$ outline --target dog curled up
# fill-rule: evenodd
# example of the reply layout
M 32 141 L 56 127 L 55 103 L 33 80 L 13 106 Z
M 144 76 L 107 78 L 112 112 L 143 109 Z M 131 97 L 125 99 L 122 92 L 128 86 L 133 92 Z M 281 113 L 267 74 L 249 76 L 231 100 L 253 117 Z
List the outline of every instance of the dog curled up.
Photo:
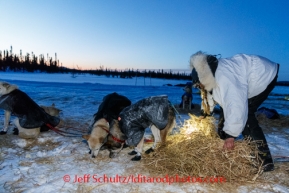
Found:
M 154 142 L 153 146 L 146 151 L 147 154 L 153 151 L 156 147 L 159 142 L 165 143 L 167 135 L 171 132 L 174 127 L 176 123 L 175 112 L 166 95 L 162 95 L 160 96 L 155 96 L 143 99 L 134 104 L 123 109 L 120 114 L 118 120 L 113 121 L 110 126 L 110 134 L 105 145 L 110 149 L 110 157 L 115 157 L 121 150 L 123 146 L 123 142 L 125 141 L 126 145 L 136 147 L 133 151 L 128 154 L 131 155 L 136 155 L 130 160 L 135 161 L 139 161 L 141 158 L 141 154 L 143 149 L 144 141 L 144 134 L 146 128 L 150 128 L 154 137 Z M 115 140 L 116 137 L 119 141 Z
M 98 154 L 100 150 L 106 149 L 106 146 L 103 146 L 106 141 L 108 136 L 110 132 L 109 130 L 110 122 L 111 122 L 118 117 L 119 113 L 126 107 L 130 105 L 131 105 L 131 101 L 126 97 L 118 94 L 119 93 L 114 92 L 114 93 L 109 94 L 104 97 L 102 102 L 99 106 L 97 113 L 94 114 L 92 123 L 91 124 L 89 128 L 89 133 L 91 133 L 87 135 L 83 135 L 82 137 L 87 140 L 90 151 L 88 152 L 90 153 L 92 158 L 95 158 Z
M 27 94 L 20 90 L 18 88 L 16 85 L 13 85 L 6 82 L 0 82 L 0 108 L 3 109 L 5 114 L 3 131 L 2 129 L 1 133 L 2 135 L 7 133 L 8 128 L 11 114 L 17 117 L 14 121 L 14 124 L 17 128 L 19 132 L 19 137 L 24 138 L 35 138 L 39 135 L 41 127 L 45 127 L 46 123 L 54 127 L 60 123 L 60 119 L 58 117 L 52 116 L 45 112 L 46 111 L 33 101 Z

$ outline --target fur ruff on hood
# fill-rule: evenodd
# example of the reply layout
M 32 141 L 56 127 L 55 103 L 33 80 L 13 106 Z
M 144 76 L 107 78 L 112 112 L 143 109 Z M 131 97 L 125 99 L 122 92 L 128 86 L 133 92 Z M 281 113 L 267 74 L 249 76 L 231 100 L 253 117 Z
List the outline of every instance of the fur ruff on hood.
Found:
M 195 69 L 197 73 L 201 84 L 203 84 L 206 90 L 209 91 L 210 91 L 217 86 L 216 81 L 211 69 L 207 61 L 207 57 L 208 55 L 200 51 L 191 56 L 190 61 L 190 65 L 191 69 Z

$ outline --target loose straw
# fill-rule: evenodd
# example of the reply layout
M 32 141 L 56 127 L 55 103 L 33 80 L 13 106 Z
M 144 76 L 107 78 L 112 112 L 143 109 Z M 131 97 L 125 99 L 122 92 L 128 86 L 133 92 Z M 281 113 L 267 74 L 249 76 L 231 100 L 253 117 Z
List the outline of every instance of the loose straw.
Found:
M 261 171 L 260 167 L 262 163 L 258 155 L 257 145 L 248 139 L 235 142 L 234 150 L 230 151 L 224 151 L 223 148 L 224 141 L 218 137 L 216 132 L 215 121 L 213 117 L 202 118 L 189 114 L 190 119 L 185 121 L 178 134 L 168 136 L 165 144 L 161 144 L 154 152 L 144 157 L 143 161 L 146 168 L 153 174 L 158 175 L 165 174 L 172 175 L 202 177 L 202 178 L 214 176 L 217 177 L 223 177 L 228 181 L 251 181 L 256 179 L 262 171 Z

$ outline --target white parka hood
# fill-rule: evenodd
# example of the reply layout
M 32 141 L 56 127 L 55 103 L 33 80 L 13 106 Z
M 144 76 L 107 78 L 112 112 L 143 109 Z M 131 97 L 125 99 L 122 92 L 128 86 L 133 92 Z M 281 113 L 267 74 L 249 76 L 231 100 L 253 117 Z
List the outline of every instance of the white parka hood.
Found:
M 217 67 L 217 60 L 214 56 L 215 62 L 214 64 L 208 63 L 208 58 L 213 57 L 210 55 L 208 55 L 201 51 L 199 51 L 191 56 L 190 61 L 190 66 L 192 70 L 195 69 L 197 73 L 197 75 L 201 84 L 203 84 L 206 90 L 209 91 L 216 87 L 216 81 L 214 75 L 215 72 Z

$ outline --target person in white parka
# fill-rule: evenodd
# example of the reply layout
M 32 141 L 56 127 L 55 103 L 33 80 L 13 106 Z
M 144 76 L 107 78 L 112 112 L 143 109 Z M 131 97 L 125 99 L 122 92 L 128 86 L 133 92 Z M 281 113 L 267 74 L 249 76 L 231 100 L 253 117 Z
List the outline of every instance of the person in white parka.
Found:
M 215 55 L 209 55 L 200 51 L 191 56 L 190 61 L 190 65 L 192 69 L 192 78 L 194 86 L 206 91 L 208 96 L 206 97 L 208 106 L 211 106 L 216 103 L 220 105 L 221 112 L 218 127 L 218 133 L 221 138 L 225 140 L 223 148 L 229 150 L 234 149 L 234 139 L 236 138 L 242 133 L 244 137 L 250 137 L 254 140 L 262 141 L 258 147 L 260 151 L 260 156 L 263 160 L 263 171 L 270 171 L 274 170 L 274 163 L 264 134 L 256 118 L 255 113 L 260 105 L 265 101 L 277 82 L 279 64 L 275 63 L 264 57 L 255 55 L 238 54 L 230 58 L 221 58 L 217 59 Z M 212 111 L 212 107 L 208 108 Z

